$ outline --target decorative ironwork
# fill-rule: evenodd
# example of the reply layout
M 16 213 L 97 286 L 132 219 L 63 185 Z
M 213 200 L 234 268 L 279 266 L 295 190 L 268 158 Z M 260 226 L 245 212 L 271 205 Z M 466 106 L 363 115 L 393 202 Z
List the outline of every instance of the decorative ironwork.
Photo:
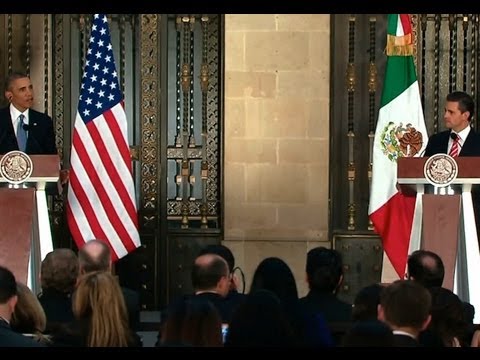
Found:
M 423 109 L 425 106 L 425 95 L 426 91 L 425 90 L 426 88 L 425 83 L 426 85 L 425 71 L 422 70 L 425 69 L 426 59 L 426 37 L 427 19 L 427 15 L 425 14 L 421 14 L 420 17 L 422 39 L 421 44 L 421 71 L 421 101 Z
M 13 61 L 13 19 L 12 14 L 8 14 L 7 17 L 7 59 L 8 73 L 12 73 Z
M 125 77 L 126 59 L 125 40 L 126 42 L 125 35 L 126 37 L 125 26 L 126 21 L 125 19 L 125 15 L 122 14 L 120 17 L 120 72 L 120 84 L 122 92 L 123 93 L 125 93 Z
M 31 50 L 31 39 L 30 35 L 31 27 L 31 19 L 30 14 L 26 14 L 25 17 L 25 28 L 26 32 L 25 39 L 25 60 L 26 64 L 25 65 L 26 73 L 29 77 L 30 75 L 31 55 L 30 56 Z
M 176 80 L 168 82 L 176 85 L 175 102 L 175 115 L 169 123 L 170 138 L 167 148 L 169 178 L 175 179 L 169 189 L 169 201 L 182 201 L 186 203 L 181 206 L 168 206 L 167 215 L 172 224 L 179 221 L 182 228 L 192 227 L 191 220 L 199 220 L 199 226 L 203 228 L 218 226 L 219 178 L 219 147 L 218 74 L 214 72 L 210 73 L 210 68 L 218 68 L 219 16 L 202 15 L 197 17 L 189 16 L 177 16 L 171 27 L 174 32 L 170 37 L 171 44 L 176 47 L 175 63 L 177 74 Z M 190 213 L 190 203 L 199 201 L 203 204 L 198 207 L 200 213 Z M 200 39 L 199 32 L 202 40 L 201 47 L 194 43 L 194 39 Z M 198 47 L 201 51 L 195 52 Z
M 480 52 L 477 51 L 477 31 L 479 19 L 479 15 L 474 13 L 471 17 L 472 24 L 471 47 L 471 52 L 470 61 L 471 65 L 470 78 L 470 86 L 471 90 L 470 91 L 473 98 L 476 99 L 476 72 L 477 56 L 479 56 Z M 476 115 L 474 118 L 479 119 Z M 478 112 L 478 105 L 477 107 L 477 114 Z
M 437 132 L 439 124 L 439 80 L 440 58 L 440 54 L 439 50 L 440 46 L 440 38 L 441 18 L 441 14 L 436 14 L 435 17 L 434 50 L 434 95 L 434 123 L 433 125 L 435 134 Z
M 371 190 L 372 171 L 373 161 L 373 150 L 375 130 L 375 116 L 376 114 L 375 101 L 377 85 L 377 72 L 375 51 L 376 47 L 376 17 L 369 17 L 369 41 L 370 39 L 369 54 L 368 88 L 369 94 L 369 131 L 368 135 L 369 141 L 369 162 L 367 171 L 368 175 L 369 186 Z M 370 219 L 368 221 L 368 229 L 373 231 L 373 225 Z
M 448 18 L 450 34 L 449 59 L 450 66 L 449 67 L 449 92 L 456 90 L 457 84 L 457 80 L 456 82 L 457 76 L 457 23 L 455 14 L 449 14 Z
M 467 51 L 463 51 L 462 63 L 463 67 L 463 86 L 462 88 L 465 93 L 467 90 L 467 84 L 468 76 L 467 78 L 468 70 L 467 72 L 468 66 L 467 62 L 468 60 L 468 56 Z M 468 35 L 469 23 L 469 19 L 467 14 L 464 14 L 462 21 L 463 36 L 464 38 L 463 45 L 463 49 L 467 49 L 468 45 Z
M 356 77 L 355 76 L 355 36 L 356 18 L 353 14 L 349 19 L 348 36 L 348 55 L 347 78 L 346 88 L 348 93 L 347 108 L 347 131 L 348 143 L 348 158 L 349 164 L 347 172 L 347 177 L 349 185 L 348 226 L 349 230 L 355 230 L 355 206 L 354 193 L 355 175 L 354 144 L 354 104 L 355 106 L 354 98 Z
M 49 39 L 50 41 L 49 32 L 49 14 L 44 14 L 43 30 L 44 40 L 43 38 L 44 44 L 43 54 L 44 62 L 44 80 L 43 78 L 44 84 L 44 110 L 48 112 L 49 106 L 49 76 L 50 78 L 49 69 Z M 60 135 L 56 134 L 56 138 Z
M 140 127 L 142 136 L 141 161 L 141 186 L 142 202 L 146 216 L 152 217 L 156 216 L 155 212 L 158 207 L 158 189 L 151 185 L 157 182 L 159 155 L 157 141 L 158 137 L 157 132 L 157 122 L 158 92 L 157 92 L 159 75 L 157 49 L 159 48 L 157 32 L 158 20 L 158 15 L 154 14 L 146 14 L 141 16 L 140 33 L 141 38 L 142 54 L 140 68 L 142 69 L 141 86 L 141 95 L 142 101 L 140 111 L 141 122 Z

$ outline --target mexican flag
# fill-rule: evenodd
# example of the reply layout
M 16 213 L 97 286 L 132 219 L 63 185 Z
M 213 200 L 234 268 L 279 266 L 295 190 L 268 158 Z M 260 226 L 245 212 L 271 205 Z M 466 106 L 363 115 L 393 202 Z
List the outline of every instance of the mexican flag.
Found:
M 369 208 L 369 215 L 376 231 L 381 237 L 384 249 L 398 275 L 401 279 L 405 273 L 408 253 L 413 249 L 409 249 L 416 198 L 411 196 L 404 196 L 397 188 L 397 159 L 400 157 L 421 155 L 428 141 L 415 67 L 413 56 L 413 42 L 410 16 L 406 14 L 388 14 L 386 55 L 387 60 L 381 104 L 373 147 L 373 164 L 371 190 Z

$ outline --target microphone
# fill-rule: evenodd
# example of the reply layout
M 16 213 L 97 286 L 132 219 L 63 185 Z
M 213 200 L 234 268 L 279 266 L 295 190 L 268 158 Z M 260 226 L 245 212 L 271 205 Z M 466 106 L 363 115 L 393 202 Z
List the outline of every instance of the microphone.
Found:
M 25 123 L 23 123 L 22 126 L 23 130 L 28 131 L 30 130 L 30 125 Z

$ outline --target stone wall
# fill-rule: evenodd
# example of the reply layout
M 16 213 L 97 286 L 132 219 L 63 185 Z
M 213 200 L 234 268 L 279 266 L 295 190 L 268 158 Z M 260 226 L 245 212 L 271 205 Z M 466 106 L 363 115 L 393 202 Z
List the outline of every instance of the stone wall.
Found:
M 330 39 L 330 14 L 260 14 L 252 15 L 237 14 L 225 16 L 225 67 L 225 244 L 233 250 L 238 264 L 245 272 L 248 289 L 253 272 L 260 261 L 268 256 L 276 256 L 285 260 L 294 271 L 300 295 L 305 295 L 307 288 L 305 281 L 305 254 L 310 248 L 321 245 L 330 246 L 328 234 L 329 137 Z

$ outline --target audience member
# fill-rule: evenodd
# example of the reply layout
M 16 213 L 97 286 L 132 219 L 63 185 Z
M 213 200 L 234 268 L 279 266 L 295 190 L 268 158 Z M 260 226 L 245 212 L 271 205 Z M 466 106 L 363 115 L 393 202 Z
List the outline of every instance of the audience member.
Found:
M 429 324 L 431 319 L 430 313 L 431 303 L 431 296 L 428 290 L 418 283 L 414 281 L 404 280 L 397 280 L 390 285 L 385 287 L 382 292 L 380 298 L 380 304 L 378 310 L 378 319 L 388 324 L 393 331 L 395 346 L 408 347 L 412 347 L 419 346 L 418 337 L 421 331 L 425 330 Z
M 44 346 L 43 344 L 34 340 L 15 331 L 11 327 L 11 321 L 18 300 L 17 289 L 17 284 L 14 276 L 12 272 L 3 266 L 0 266 L 0 347 L 40 347 Z
M 292 272 L 288 265 L 281 259 L 274 257 L 269 257 L 260 262 L 255 271 L 250 290 L 251 293 L 262 289 L 272 291 L 279 299 L 283 309 L 295 336 L 297 344 L 301 346 L 333 346 L 333 341 L 326 322 L 321 314 L 309 314 L 300 304 L 298 297 L 296 282 Z
M 107 243 L 99 239 L 89 240 L 80 250 L 78 254 L 80 275 L 81 275 L 96 271 L 103 271 L 112 272 L 112 266 L 111 251 Z M 121 286 L 121 290 L 127 307 L 129 324 L 130 328 L 137 332 L 140 322 L 140 297 L 137 291 Z
M 45 333 L 50 333 L 55 326 L 71 322 L 74 318 L 72 308 L 72 296 L 79 273 L 78 259 L 74 252 L 70 249 L 64 248 L 58 248 L 47 254 L 42 262 L 40 276 L 42 291 L 38 296 L 39 301 L 43 308 L 47 319 L 47 323 Z
M 46 315 L 38 299 L 26 285 L 17 282 L 17 294 L 18 300 L 13 313 L 11 321 L 11 326 L 12 330 L 30 337 L 36 341 L 48 344 L 49 342 L 48 337 L 43 334 L 46 326 Z
M 222 333 L 222 322 L 219 313 L 210 301 L 197 297 L 192 297 L 172 304 L 167 311 L 167 317 L 161 333 L 161 346 L 216 347 L 223 346 Z
M 258 290 L 253 293 L 249 293 L 245 302 L 241 304 L 233 316 L 226 339 L 225 346 L 228 347 L 290 347 L 296 345 L 296 341 L 293 332 L 280 301 L 277 296 L 270 291 L 266 290 Z

